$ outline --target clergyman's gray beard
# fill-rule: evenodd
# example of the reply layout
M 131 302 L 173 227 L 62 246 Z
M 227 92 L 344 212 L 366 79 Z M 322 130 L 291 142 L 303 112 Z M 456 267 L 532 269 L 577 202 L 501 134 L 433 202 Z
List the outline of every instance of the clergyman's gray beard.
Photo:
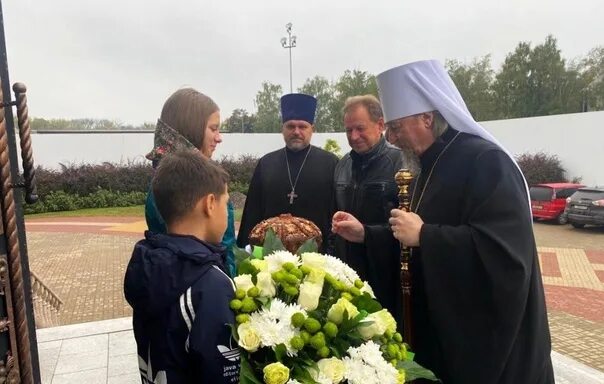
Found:
M 411 149 L 407 148 L 402 148 L 403 158 L 403 165 L 407 168 L 412 172 L 414 176 L 418 175 L 421 169 L 421 164 L 419 158 Z

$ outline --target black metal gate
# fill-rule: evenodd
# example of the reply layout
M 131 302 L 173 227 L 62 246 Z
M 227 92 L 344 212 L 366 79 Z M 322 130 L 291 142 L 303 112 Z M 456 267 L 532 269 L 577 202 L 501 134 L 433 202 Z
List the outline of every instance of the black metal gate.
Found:
M 37 199 L 25 84 L 17 83 L 10 87 L 2 7 L 0 0 L 0 102 L 1 106 L 0 111 L 0 204 L 1 208 L 0 233 L 0 383 L 40 383 L 40 377 L 30 276 L 22 207 L 23 201 L 33 204 Z M 16 107 L 23 171 L 21 176 L 17 157 L 16 134 L 12 107 Z

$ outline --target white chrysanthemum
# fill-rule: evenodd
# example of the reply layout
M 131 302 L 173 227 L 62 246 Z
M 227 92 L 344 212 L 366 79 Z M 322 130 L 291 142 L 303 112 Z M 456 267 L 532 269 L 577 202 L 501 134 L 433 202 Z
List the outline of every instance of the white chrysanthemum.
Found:
M 360 290 L 361 293 L 365 293 L 366 292 L 373 298 L 375 298 L 375 295 L 372 288 L 367 281 L 364 281 L 364 285 L 363 286 Z
M 351 268 L 346 264 L 337 258 L 329 255 L 324 255 L 326 259 L 326 263 L 325 268 L 326 272 L 330 274 L 337 279 L 342 282 L 349 286 L 353 286 L 356 280 L 360 279 L 357 273 Z
M 346 371 L 345 376 L 350 384 L 397 383 L 398 375 L 398 371 L 384 359 L 378 345 L 372 341 L 369 341 L 356 348 L 349 348 L 347 352 L 349 356 L 343 358 Z
M 250 325 L 253 329 L 257 330 L 261 340 L 261 345 L 265 347 L 274 347 L 280 344 L 285 344 L 289 356 L 297 356 L 297 351 L 291 347 L 290 341 L 292 337 L 299 335 L 300 331 L 291 324 L 291 318 L 294 313 L 301 312 L 306 315 L 306 311 L 296 304 L 287 304 L 278 299 L 273 299 L 270 304 L 255 312 L 250 315 Z
M 268 272 L 273 273 L 281 269 L 283 264 L 290 262 L 297 266 L 301 264 L 299 257 L 287 251 L 276 251 L 271 254 L 263 258 L 268 264 Z

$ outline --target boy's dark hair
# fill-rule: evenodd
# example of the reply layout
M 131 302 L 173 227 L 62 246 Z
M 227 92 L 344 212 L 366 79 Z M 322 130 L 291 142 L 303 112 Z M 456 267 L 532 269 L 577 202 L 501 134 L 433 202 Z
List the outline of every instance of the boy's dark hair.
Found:
M 199 200 L 210 194 L 219 196 L 225 193 L 229 177 L 223 169 L 211 161 L 203 157 L 198 150 L 185 150 L 169 154 L 162 158 L 152 181 L 152 190 L 157 208 L 161 216 L 168 225 L 190 213 Z

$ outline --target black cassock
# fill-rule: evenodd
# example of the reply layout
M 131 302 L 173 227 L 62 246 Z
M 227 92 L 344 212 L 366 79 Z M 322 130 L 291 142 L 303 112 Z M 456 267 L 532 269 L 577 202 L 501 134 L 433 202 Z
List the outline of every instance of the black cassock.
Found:
M 422 171 L 417 187 L 413 183 L 410 189 L 413 193 L 412 209 L 416 209 L 421 195 L 418 212 L 424 223 L 420 235 L 420 247 L 412 249 L 411 261 L 412 283 L 412 310 L 416 361 L 433 371 L 445 384 L 554 383 L 550 356 L 551 346 L 543 288 L 525 186 L 520 173 L 509 157 L 495 145 L 476 136 L 461 133 L 447 149 L 442 151 L 458 132 L 450 129 L 420 156 Z M 422 196 L 422 192 L 429 174 L 439 154 L 439 158 Z
M 334 211 L 333 176 L 338 159 L 335 155 L 312 145 L 306 161 L 302 167 L 308 148 L 295 152 L 288 149 L 282 149 L 269 153 L 259 160 L 250 184 L 237 238 L 238 246 L 243 247 L 249 243 L 248 237 L 250 232 L 256 224 L 265 219 L 287 213 L 308 219 L 315 223 L 322 230 L 324 250 L 328 244 L 331 232 L 331 222 Z M 286 150 L 289 163 L 292 183 L 295 183 L 295 196 L 292 201 L 290 194 L 292 190 L 288 175 L 286 156 Z M 294 182 L 300 170 L 298 182 Z

